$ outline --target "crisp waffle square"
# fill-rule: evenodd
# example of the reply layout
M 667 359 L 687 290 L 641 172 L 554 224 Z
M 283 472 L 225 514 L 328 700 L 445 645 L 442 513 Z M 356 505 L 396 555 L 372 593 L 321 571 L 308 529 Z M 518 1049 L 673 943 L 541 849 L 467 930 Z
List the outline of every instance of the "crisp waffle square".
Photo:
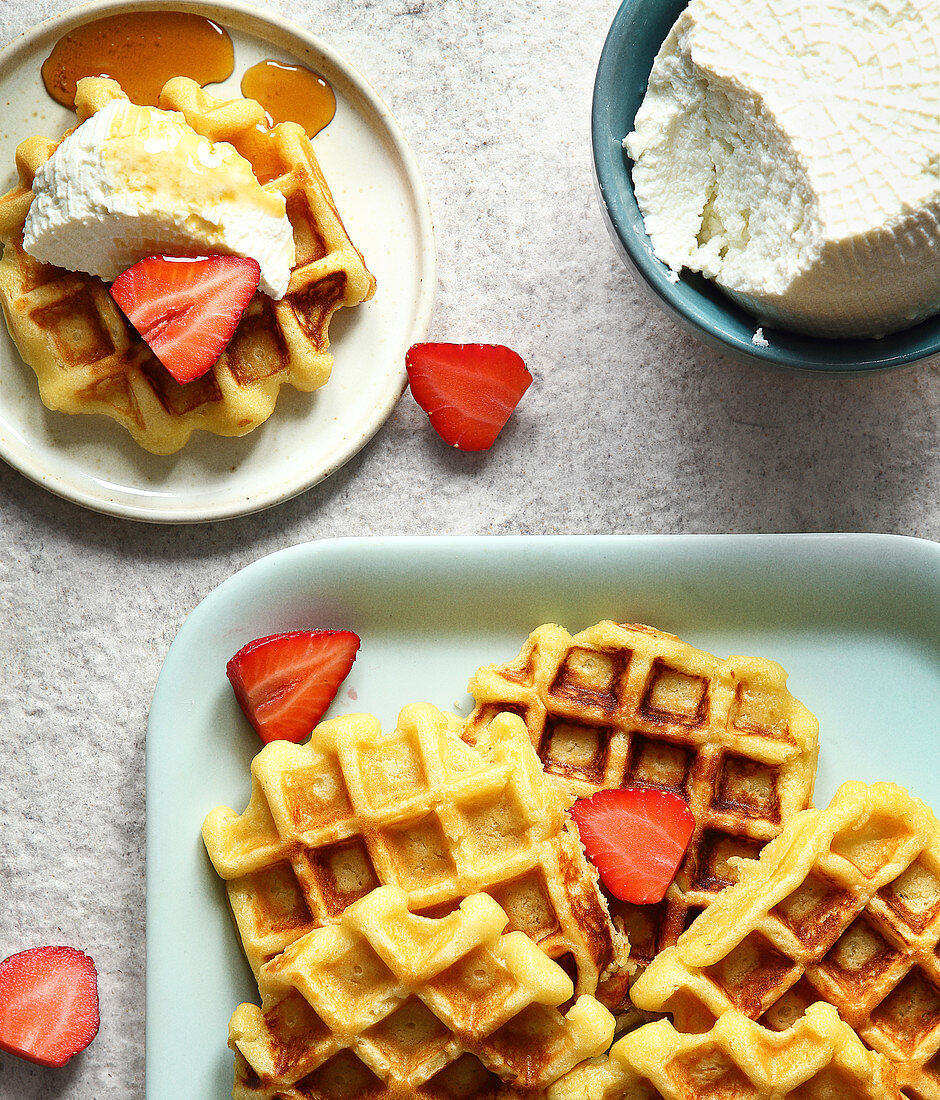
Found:
M 210 372 L 184 386 L 176 382 L 131 326 L 99 278 L 40 263 L 23 251 L 22 232 L 32 199 L 32 179 L 57 146 L 39 136 L 22 142 L 15 153 L 19 184 L 0 199 L 0 238 L 6 243 L 0 265 L 0 297 L 9 330 L 23 358 L 36 373 L 42 402 L 53 411 L 105 414 L 124 426 L 141 446 L 157 455 L 179 451 L 196 428 L 222 436 L 241 436 L 271 416 L 282 383 L 309 392 L 327 383 L 332 369 L 328 332 L 332 314 L 341 306 L 353 306 L 372 297 L 376 283 L 344 228 L 310 142 L 300 126 L 287 122 L 266 130 L 263 109 L 251 99 L 216 100 L 191 80 L 175 77 L 162 90 L 159 107 L 182 112 L 190 125 L 212 141 L 228 141 L 249 160 L 263 187 L 283 194 L 294 235 L 296 258 L 287 293 L 279 302 L 259 293 L 250 302 L 228 347 Z M 99 77 L 80 80 L 75 106 L 80 124 L 115 97 L 126 98 L 116 82 Z
M 798 813 L 755 863 L 742 864 L 738 884 L 726 890 L 671 948 L 657 958 L 632 988 L 633 1000 L 644 1010 L 670 1012 L 679 1031 L 702 1031 L 728 1010 L 737 1010 L 773 1029 L 787 1028 L 811 1002 L 823 1000 L 832 1004 L 869 1047 L 886 1055 L 896 1066 L 903 1095 L 914 1100 L 940 1100 L 940 823 L 925 805 L 894 784 L 850 782 L 840 788 L 828 808 Z
M 236 1055 L 234 1100 L 335 1100 L 357 1098 L 393 1100 L 535 1096 L 575 1065 L 606 1050 L 614 1033 L 614 1018 L 592 996 L 581 996 L 564 1014 L 557 1008 L 572 997 L 572 980 L 521 931 L 502 934 L 509 918 L 490 896 L 478 893 L 463 900 L 456 911 L 437 919 L 410 914 L 407 894 L 397 887 L 383 885 L 346 908 L 339 923 L 311 931 L 263 967 L 258 978 L 263 1007 L 243 1003 L 232 1016 L 229 1043 Z
M 273 957 L 315 927 L 338 922 L 347 907 L 379 885 L 393 884 L 406 890 L 415 912 L 436 916 L 453 909 L 468 895 L 486 891 L 506 910 L 512 930 L 522 930 L 571 975 L 577 994 L 598 994 L 614 1005 L 624 998 L 626 945 L 611 923 L 593 868 L 587 862 L 558 790 L 546 780 L 518 717 L 499 716 L 481 733 L 475 749 L 460 739 L 461 720 L 426 703 L 404 707 L 394 730 L 384 733 L 371 715 L 347 715 L 320 724 L 303 746 L 273 741 L 252 762 L 252 795 L 243 815 L 222 806 L 209 814 L 202 829 L 206 848 L 218 873 L 226 880 L 229 901 L 247 957 L 256 975 Z
M 866 1048 L 832 1006 L 818 1002 L 784 1032 L 771 1032 L 735 1011 L 726 1012 L 707 1033 L 681 1035 L 666 1019 L 648 1024 L 618 1041 L 601 1061 L 576 1067 L 548 1091 L 549 1100 L 788 1100 L 901 1100 L 890 1061 Z
M 732 857 L 754 857 L 792 815 L 810 805 L 818 750 L 818 722 L 786 689 L 787 675 L 777 662 L 739 655 L 722 660 L 651 627 L 604 621 L 574 636 L 552 623 L 532 632 L 517 658 L 505 665 L 479 668 L 468 685 L 476 704 L 466 727 L 469 740 L 500 710 L 520 715 L 547 774 L 556 778 L 571 797 L 587 797 L 606 787 L 641 786 L 676 792 L 687 800 L 697 823 L 688 852 L 662 904 L 639 907 L 610 899 L 611 913 L 630 938 L 631 962 L 641 967 L 671 943 L 735 876 Z

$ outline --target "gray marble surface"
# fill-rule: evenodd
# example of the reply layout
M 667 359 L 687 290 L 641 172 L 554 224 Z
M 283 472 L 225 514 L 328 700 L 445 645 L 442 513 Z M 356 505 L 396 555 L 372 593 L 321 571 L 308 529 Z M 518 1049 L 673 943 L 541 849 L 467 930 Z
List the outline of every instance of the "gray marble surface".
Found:
M 384 95 L 408 135 L 428 183 L 439 250 L 439 287 L 430 335 L 439 340 L 506 342 L 524 354 L 536 382 L 491 453 L 457 454 L 441 444 L 407 393 L 379 434 L 336 475 L 296 499 L 260 514 L 213 525 L 159 527 L 102 517 L 51 495 L 0 464 L 0 958 L 33 944 L 62 941 L 84 947 L 98 963 L 103 1025 L 93 1047 L 62 1071 L 43 1070 L 0 1053 L 0 1096 L 4 1100 L 142 1098 L 144 1093 L 144 742 L 148 705 L 164 655 L 189 611 L 224 578 L 261 555 L 298 542 L 353 534 L 878 531 L 940 539 L 940 367 L 920 368 L 848 383 L 781 376 L 738 365 L 692 341 L 650 303 L 617 259 L 600 220 L 591 180 L 589 124 L 593 73 L 616 0 L 354 0 L 282 0 L 266 5 L 313 31 L 357 66 Z M 52 0 L 5 0 L 0 7 L 1 43 L 61 8 Z

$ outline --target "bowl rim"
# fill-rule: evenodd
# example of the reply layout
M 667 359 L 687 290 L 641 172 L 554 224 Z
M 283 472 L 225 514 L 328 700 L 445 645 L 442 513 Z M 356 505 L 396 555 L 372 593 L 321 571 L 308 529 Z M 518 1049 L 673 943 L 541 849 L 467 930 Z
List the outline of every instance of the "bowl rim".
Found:
M 618 253 L 655 301 L 686 330 L 726 354 L 771 368 L 786 369 L 827 376 L 854 376 L 923 363 L 940 355 L 940 313 L 900 332 L 880 338 L 832 339 L 792 333 L 758 321 L 701 276 L 684 270 L 676 282 L 664 263 L 655 256 L 634 196 L 630 158 L 621 141 L 629 131 L 646 88 L 655 53 L 688 0 L 623 0 L 607 33 L 597 66 L 592 97 L 591 142 L 596 191 L 606 225 Z M 643 67 L 631 64 L 637 55 L 646 55 L 636 48 L 658 28 L 666 27 Z M 754 343 L 752 337 L 759 326 L 766 329 L 767 348 Z M 632 90 L 624 76 L 625 71 L 636 75 Z

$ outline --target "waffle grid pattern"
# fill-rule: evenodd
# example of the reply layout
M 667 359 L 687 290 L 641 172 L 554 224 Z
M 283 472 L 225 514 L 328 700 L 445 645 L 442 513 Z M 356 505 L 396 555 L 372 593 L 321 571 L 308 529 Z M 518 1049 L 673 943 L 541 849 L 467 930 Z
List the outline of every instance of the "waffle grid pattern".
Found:
M 508 710 L 521 716 L 547 773 L 557 778 L 572 797 L 585 797 L 609 787 L 644 786 L 678 793 L 687 800 L 697 823 L 687 854 L 662 904 L 636 907 L 611 899 L 611 912 L 629 936 L 632 962 L 642 967 L 678 936 L 735 876 L 732 858 L 754 858 L 792 814 L 810 805 L 818 748 L 818 722 L 786 689 L 786 672 L 774 662 L 751 657 L 731 657 L 723 661 L 651 627 L 602 622 L 574 636 L 554 624 L 536 629 L 512 663 L 478 669 L 468 687 L 477 704 L 468 721 L 469 741 L 497 713 Z
M 545 780 L 521 723 L 511 715 L 495 720 L 473 749 L 460 739 L 461 721 L 425 703 L 405 707 L 395 730 L 383 735 L 376 719 L 366 715 L 344 716 L 319 725 L 303 747 L 275 741 L 252 761 L 252 799 L 242 816 L 223 806 L 209 814 L 202 832 L 216 871 L 227 881 L 228 896 L 246 955 L 256 975 L 264 964 L 314 927 L 339 921 L 345 908 L 381 884 L 404 888 L 415 912 L 436 917 L 454 909 L 464 897 L 485 890 L 507 911 L 512 930 L 521 929 L 571 975 L 577 994 L 593 994 L 603 979 L 603 1000 L 618 1004 L 624 997 L 622 963 L 628 950 L 612 926 L 592 868 L 587 864 L 558 792 Z
M 179 451 L 196 428 L 224 436 L 243 436 L 272 414 L 280 386 L 287 383 L 302 391 L 313 391 L 328 382 L 332 368 L 328 331 L 334 310 L 368 300 L 376 284 L 346 232 L 310 143 L 300 127 L 289 123 L 259 131 L 265 115 L 260 105 L 250 100 L 217 101 L 185 77 L 166 84 L 158 102 L 162 109 L 181 111 L 193 129 L 214 141 L 228 141 L 250 160 L 264 187 L 282 193 L 294 234 L 296 258 L 287 294 L 279 302 L 257 293 L 247 307 L 232 340 L 212 370 L 190 384 L 181 385 L 165 370 L 123 315 L 100 279 L 36 262 L 22 249 L 22 231 L 32 198 L 32 179 L 57 146 L 46 138 L 29 138 L 16 148 L 17 186 L 0 199 L 0 237 L 6 244 L 0 266 L 0 298 L 11 334 L 23 358 L 36 372 L 42 399 L 48 408 L 69 413 L 102 413 L 123 425 L 143 448 L 160 455 Z M 80 80 L 75 107 L 80 124 L 115 97 L 126 98 L 116 82 L 101 78 Z
M 584 995 L 563 1016 L 557 1007 L 571 997 L 572 981 L 521 932 L 502 934 L 508 918 L 487 894 L 470 896 L 446 918 L 430 919 L 409 914 L 406 893 L 386 885 L 348 907 L 339 924 L 313 930 L 262 969 L 259 980 L 263 1008 L 246 1004 L 237 1008 L 230 1025 L 230 1045 L 236 1053 L 235 1100 L 325 1100 L 356 1097 L 371 1100 L 403 1100 L 542 1095 L 544 1088 L 584 1059 L 602 1054 L 613 1036 L 614 1018 L 592 998 Z
M 777 1031 L 787 1027 L 815 1000 L 826 1000 L 872 1049 L 882 1052 L 896 1065 L 902 1095 L 913 1100 L 940 1100 L 940 824 L 927 807 L 893 784 L 866 784 L 844 783 L 826 811 L 811 810 L 795 817 L 780 838 L 766 848 L 759 862 L 741 870 L 741 881 L 699 918 L 677 944 L 654 961 L 631 990 L 635 1002 L 645 1010 L 671 1012 L 679 1031 L 701 1031 L 731 1008 Z
M 794 1026 L 781 1033 L 770 1032 L 735 1011 L 726 1012 L 708 1033 L 680 1035 L 666 1019 L 647 1025 L 619 1040 L 601 1062 L 577 1067 L 549 1090 L 549 1100 L 693 1100 L 698 1097 L 718 1100 L 901 1100 L 893 1070 L 886 1058 L 867 1050 L 831 1005 L 816 1002 Z

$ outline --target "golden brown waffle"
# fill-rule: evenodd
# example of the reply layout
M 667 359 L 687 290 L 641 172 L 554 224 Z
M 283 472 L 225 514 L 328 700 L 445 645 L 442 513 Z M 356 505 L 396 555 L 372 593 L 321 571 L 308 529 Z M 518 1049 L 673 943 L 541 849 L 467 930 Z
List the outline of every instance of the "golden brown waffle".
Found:
M 756 862 L 742 865 L 739 883 L 722 894 L 672 948 L 658 957 L 633 987 L 632 997 L 643 1010 L 671 1012 L 679 1031 L 702 1031 L 729 1008 L 737 1010 L 775 1030 L 785 1028 L 802 1014 L 807 1005 L 820 999 L 831 1003 L 870 1047 L 885 1054 L 896 1065 L 902 1094 L 915 1100 L 940 1100 L 940 824 L 927 807 L 894 784 L 844 783 L 827 809 L 798 813 Z
M 548 1091 L 551 1100 L 775 1100 L 901 1100 L 892 1066 L 884 1057 L 867 1050 L 830 1004 L 816 1003 L 807 1010 L 806 1015 L 782 1033 L 770 1032 L 736 1011 L 726 1012 L 708 1033 L 680 1035 L 666 1019 L 649 1024 L 619 1040 L 601 1062 L 575 1068 Z
M 385 734 L 371 715 L 348 715 L 320 724 L 302 747 L 281 741 L 268 744 L 252 762 L 252 796 L 242 816 L 223 806 L 209 813 L 202 831 L 212 863 L 223 878 L 245 952 L 254 972 L 310 929 L 340 920 L 346 907 L 382 883 L 405 888 L 415 912 L 435 916 L 453 909 L 465 896 L 485 890 L 509 914 L 511 930 L 523 930 L 573 978 L 577 994 L 593 994 L 603 982 L 603 998 L 614 1005 L 624 998 L 626 946 L 612 925 L 592 867 L 587 863 L 558 791 L 545 779 L 521 722 L 511 714 L 494 720 L 473 749 L 460 739 L 461 721 L 425 703 L 403 708 L 396 729 Z
M 113 301 L 105 284 L 91 275 L 67 271 L 35 260 L 22 249 L 22 231 L 32 198 L 32 177 L 57 147 L 44 138 L 26 139 L 15 152 L 19 185 L 0 199 L 0 238 L 6 244 L 0 264 L 0 297 L 9 329 L 24 359 L 37 374 L 41 399 L 48 408 L 69 413 L 102 413 L 123 425 L 143 448 L 160 455 L 179 451 L 196 428 L 224 436 L 243 436 L 272 414 L 282 383 L 304 391 L 313 391 L 328 382 L 332 367 L 328 335 L 329 322 L 337 307 L 355 305 L 371 297 L 376 284 L 345 230 L 309 142 L 300 126 L 286 122 L 262 133 L 263 109 L 251 99 L 216 100 L 187 78 L 175 78 L 166 85 L 159 100 L 162 108 L 182 111 L 189 125 L 212 140 L 227 140 L 249 159 L 265 188 L 283 193 L 294 234 L 296 258 L 287 293 L 279 302 L 257 293 L 246 310 L 230 344 L 211 371 L 191 383 L 180 386 L 154 356 Z M 122 93 L 115 81 L 88 77 L 79 82 L 76 105 L 79 124 Z
M 664 947 L 674 943 L 681 932 L 734 877 L 731 857 L 754 857 L 792 815 L 810 805 L 818 750 L 818 725 L 813 715 L 786 690 L 787 675 L 777 663 L 753 657 L 730 657 L 724 661 L 648 626 L 602 622 L 574 636 L 555 624 L 542 626 L 529 637 L 517 659 L 506 665 L 480 668 L 468 685 L 476 703 L 465 735 L 471 740 L 498 711 L 510 711 L 522 717 L 546 772 L 557 778 L 569 795 L 583 798 L 610 787 L 641 786 L 676 792 L 688 801 L 696 822 L 688 852 L 662 904 L 638 907 L 611 899 L 611 912 L 630 937 L 631 962 L 643 967 Z
M 419 1100 L 540 1096 L 548 1085 L 584 1059 L 602 1054 L 613 1037 L 614 1019 L 593 997 L 583 996 L 563 1015 L 557 1007 L 572 998 L 572 980 L 521 932 L 502 934 L 509 918 L 486 893 L 467 897 L 456 911 L 437 920 L 410 914 L 404 890 L 384 885 L 348 907 L 338 924 L 311 931 L 262 968 L 259 979 L 263 1008 L 243 1003 L 231 1018 L 229 1044 L 236 1053 L 234 1100 Z

